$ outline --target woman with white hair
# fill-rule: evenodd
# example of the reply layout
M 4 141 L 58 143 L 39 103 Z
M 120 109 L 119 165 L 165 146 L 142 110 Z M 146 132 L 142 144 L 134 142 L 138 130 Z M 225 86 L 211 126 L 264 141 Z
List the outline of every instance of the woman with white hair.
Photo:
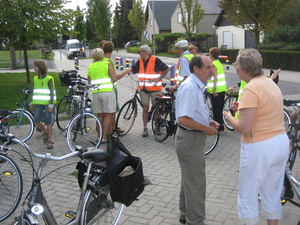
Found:
M 244 224 L 259 224 L 259 218 L 257 194 L 261 195 L 261 203 L 264 215 L 269 225 L 276 225 L 283 215 L 280 199 L 283 186 L 285 167 L 287 161 L 289 150 L 289 141 L 285 131 L 283 117 L 283 104 L 282 93 L 276 84 L 270 79 L 263 75 L 262 67 L 263 63 L 262 57 L 258 51 L 254 49 L 240 50 L 235 63 L 233 64 L 240 79 L 248 83 L 242 92 L 240 102 L 235 103 L 238 110 L 238 120 L 233 117 L 230 112 L 222 112 L 225 118 L 236 130 L 242 134 L 241 144 L 239 179 L 238 207 L 240 220 Z

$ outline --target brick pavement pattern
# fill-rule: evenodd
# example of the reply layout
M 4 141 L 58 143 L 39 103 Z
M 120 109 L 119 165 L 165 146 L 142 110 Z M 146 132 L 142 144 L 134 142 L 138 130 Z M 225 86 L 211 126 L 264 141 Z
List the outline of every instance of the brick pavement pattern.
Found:
M 134 202 L 130 207 L 125 207 L 119 223 L 125 225 L 172 225 L 179 225 L 178 217 L 179 213 L 178 209 L 180 181 L 180 170 L 175 149 L 173 137 L 169 137 L 165 142 L 157 143 L 150 134 L 146 139 L 141 137 L 142 130 L 141 115 L 142 111 L 139 107 L 137 119 L 131 131 L 125 136 L 120 138 L 123 144 L 130 150 L 132 154 L 140 157 L 143 161 L 144 173 L 150 180 L 152 184 L 145 187 L 144 192 L 140 195 L 139 200 Z M 221 136 L 217 147 L 206 158 L 207 188 L 206 211 L 206 225 L 231 225 L 240 224 L 237 213 L 238 174 L 239 162 L 240 134 L 235 131 L 230 131 Z M 46 177 L 42 182 L 43 191 L 52 210 L 57 219 L 58 224 L 65 224 L 68 220 L 63 214 L 69 210 L 76 211 L 79 194 L 79 189 L 76 178 L 72 174 L 75 170 L 76 163 L 79 158 L 74 158 L 58 162 L 50 161 L 44 171 L 44 175 L 54 169 L 65 166 Z M 49 152 L 56 157 L 69 152 L 64 135 L 54 124 L 53 130 L 54 150 L 47 150 L 42 141 L 42 134 L 35 132 L 33 137 L 26 143 L 39 154 Z M 18 164 L 22 172 L 24 180 L 24 188 L 23 199 L 31 186 L 32 171 L 26 162 L 22 161 L 19 155 L 10 152 L 9 154 Z M 300 220 L 299 209 L 290 203 L 286 203 L 284 207 L 284 217 L 278 224 L 295 225 Z M 118 82 L 119 101 L 120 106 L 127 100 L 132 92 L 130 78 L 124 78 Z M 74 60 L 61 59 L 58 53 L 55 60 L 56 66 L 55 71 L 74 69 Z M 92 59 L 80 60 L 79 74 L 86 76 L 88 67 Z M 300 179 L 300 164 L 298 159 L 292 173 Z M 12 147 L 28 157 L 25 149 L 14 144 Z M 1 224 L 11 224 L 13 217 L 12 216 Z M 285 98 L 296 99 L 300 97 L 299 95 L 284 96 Z M 298 74 L 297 77 L 286 77 L 287 80 L 300 80 Z M 21 206 L 15 211 L 14 216 L 20 214 Z M 266 221 L 262 218 L 260 225 L 266 225 Z M 38 160 L 34 159 L 36 165 Z

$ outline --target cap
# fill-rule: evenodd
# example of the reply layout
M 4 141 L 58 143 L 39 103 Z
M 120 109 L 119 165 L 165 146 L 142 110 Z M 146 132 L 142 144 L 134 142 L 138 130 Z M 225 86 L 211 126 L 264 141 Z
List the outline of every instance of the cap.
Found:
M 175 45 L 175 47 L 188 47 L 188 41 L 186 40 L 180 40 L 182 41 L 178 41 Z

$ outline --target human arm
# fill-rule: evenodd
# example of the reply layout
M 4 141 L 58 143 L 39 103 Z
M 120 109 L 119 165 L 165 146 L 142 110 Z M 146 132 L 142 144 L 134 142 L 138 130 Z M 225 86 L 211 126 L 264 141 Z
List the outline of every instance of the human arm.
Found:
M 254 123 L 256 111 L 256 108 L 245 108 L 239 110 L 239 118 L 238 120 L 236 119 L 232 116 L 230 111 L 224 111 L 223 114 L 224 118 L 231 124 L 233 128 L 242 134 L 246 134 L 250 132 L 252 129 Z
M 275 80 L 278 76 L 281 71 L 281 69 L 279 69 L 275 71 L 270 77 L 272 80 Z
M 155 84 L 156 83 L 163 79 L 169 71 L 171 69 L 168 67 L 164 70 L 163 70 L 159 77 L 154 80 Z
M 187 116 L 183 116 L 178 118 L 178 123 L 183 126 L 189 129 L 194 130 L 202 131 L 209 135 L 209 136 L 216 135 L 218 132 L 219 124 L 215 121 L 210 121 L 210 125 L 208 126 L 205 125 L 197 122 L 193 119 Z
M 213 72 L 213 76 L 212 74 L 213 78 L 213 93 L 214 97 L 218 96 L 217 89 L 217 81 L 218 83 L 217 70 L 215 66 L 214 66 L 212 70 Z
M 53 111 L 53 106 L 54 108 L 53 104 L 54 100 L 54 87 L 53 83 L 54 81 L 53 79 L 55 78 L 53 78 L 48 81 L 48 85 L 50 92 L 50 101 L 48 107 L 48 111 L 51 112 Z

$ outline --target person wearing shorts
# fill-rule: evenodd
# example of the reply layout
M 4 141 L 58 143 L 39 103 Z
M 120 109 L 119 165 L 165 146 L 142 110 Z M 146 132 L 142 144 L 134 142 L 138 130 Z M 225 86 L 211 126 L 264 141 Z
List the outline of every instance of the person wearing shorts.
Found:
M 147 126 L 148 120 L 148 114 L 150 102 L 150 98 L 151 100 L 152 107 L 154 107 L 156 94 L 161 93 L 162 87 L 162 80 L 168 72 L 171 69 L 157 57 L 151 55 L 152 51 L 148 45 L 142 45 L 139 50 L 140 59 L 131 67 L 131 72 L 138 73 L 140 94 L 143 107 L 143 111 L 142 115 L 143 121 L 143 130 L 142 137 L 148 137 L 148 130 Z

